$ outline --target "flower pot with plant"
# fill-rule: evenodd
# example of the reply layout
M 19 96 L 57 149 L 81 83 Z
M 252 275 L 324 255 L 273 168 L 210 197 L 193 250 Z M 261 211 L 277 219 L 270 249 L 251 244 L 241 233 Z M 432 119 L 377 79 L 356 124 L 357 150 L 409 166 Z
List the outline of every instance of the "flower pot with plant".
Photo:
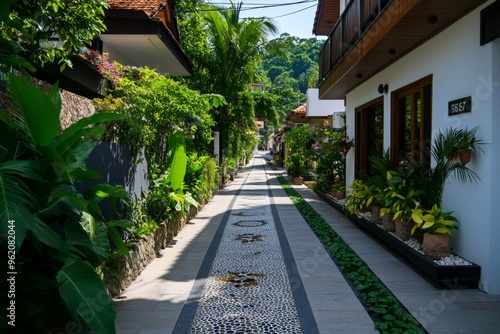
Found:
M 418 230 L 424 231 L 424 236 L 422 246 L 425 255 L 432 259 L 438 260 L 451 254 L 450 238 L 452 229 L 458 229 L 457 220 L 452 214 L 452 212 L 443 212 L 436 204 L 429 210 L 419 208 L 412 211 L 412 219 L 414 220 L 415 224 L 411 232 L 413 234 Z
M 339 200 L 341 199 L 345 199 L 346 195 L 345 190 L 345 185 L 340 181 L 338 177 L 334 179 L 334 184 L 332 187 L 332 194 L 335 198 Z
M 292 179 L 294 183 L 295 184 L 299 185 L 303 184 L 304 177 L 303 179 L 302 175 L 306 174 L 306 169 L 304 165 L 300 160 L 298 157 L 292 157 L 292 158 L 288 160 L 287 167 L 287 172 L 288 174 Z
M 346 198 L 345 206 L 349 213 L 359 215 L 359 211 L 371 211 L 371 205 L 375 197 L 375 189 L 369 185 L 365 182 L 357 179 L 353 181 L 350 187 L 350 190 Z
M 466 128 L 461 131 L 461 136 L 457 147 L 457 151 L 459 155 L 460 161 L 462 165 L 466 165 L 471 159 L 472 152 L 478 149 L 482 151 L 480 145 L 484 144 L 484 142 L 476 137 L 477 127 L 472 128 L 470 130 Z

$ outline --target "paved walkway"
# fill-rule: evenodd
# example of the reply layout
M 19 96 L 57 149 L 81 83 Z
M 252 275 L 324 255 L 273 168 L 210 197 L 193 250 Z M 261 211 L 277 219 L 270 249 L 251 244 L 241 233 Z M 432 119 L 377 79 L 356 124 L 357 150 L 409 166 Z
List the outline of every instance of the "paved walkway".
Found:
M 321 244 L 283 191 L 275 176 L 284 170 L 272 171 L 262 157 L 257 155 L 250 165 L 243 170 L 229 186 L 219 192 L 179 234 L 171 246 L 162 251 L 162 257 L 155 259 L 114 303 L 117 311 L 116 333 L 327 333 L 365 334 L 376 333 L 372 321 L 350 287 Z M 430 333 L 500 333 L 500 296 L 490 296 L 478 290 L 440 290 L 435 288 L 399 258 L 347 220 L 333 208 L 319 199 L 312 191 L 304 186 L 294 186 L 371 268 L 385 284 Z

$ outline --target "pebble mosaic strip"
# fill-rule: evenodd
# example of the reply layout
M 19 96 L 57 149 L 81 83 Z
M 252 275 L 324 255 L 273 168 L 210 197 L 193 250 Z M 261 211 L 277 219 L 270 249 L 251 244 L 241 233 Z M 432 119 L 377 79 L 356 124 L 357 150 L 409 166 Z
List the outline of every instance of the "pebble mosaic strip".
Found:
M 263 173 L 256 173 L 252 183 L 245 186 L 234 203 L 231 214 L 225 228 L 208 276 L 205 280 L 204 288 L 189 333 L 219 334 L 240 334 L 253 333 L 286 334 L 302 333 L 298 314 L 292 293 L 285 263 L 273 218 L 269 198 L 262 188 L 266 186 L 266 179 L 261 177 Z

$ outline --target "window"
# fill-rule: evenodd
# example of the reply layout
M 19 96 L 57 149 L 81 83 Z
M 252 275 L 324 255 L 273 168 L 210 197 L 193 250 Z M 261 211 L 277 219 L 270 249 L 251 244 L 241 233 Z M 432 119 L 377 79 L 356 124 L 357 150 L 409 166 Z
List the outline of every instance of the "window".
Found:
M 355 131 L 355 169 L 357 178 L 361 178 L 369 172 L 370 168 L 369 157 L 376 155 L 383 155 L 383 96 L 363 106 L 356 108 Z
M 432 100 L 432 77 L 430 76 L 403 88 L 392 93 L 391 120 L 391 158 L 395 166 L 402 160 L 424 160 L 430 162 L 431 128 L 432 109 L 431 104 Z

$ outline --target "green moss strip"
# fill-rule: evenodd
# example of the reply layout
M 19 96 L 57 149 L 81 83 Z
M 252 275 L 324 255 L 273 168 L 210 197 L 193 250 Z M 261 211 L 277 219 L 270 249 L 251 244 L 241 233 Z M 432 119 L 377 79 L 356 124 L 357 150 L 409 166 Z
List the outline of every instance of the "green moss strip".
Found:
M 351 281 L 351 285 L 357 290 L 363 304 L 372 318 L 376 329 L 383 333 L 427 333 L 413 316 L 408 312 L 387 288 L 369 268 L 367 264 L 355 253 L 323 218 L 316 210 L 309 205 L 287 181 L 281 174 L 278 179 L 282 187 L 316 235 L 326 245 L 334 259 L 346 277 Z

